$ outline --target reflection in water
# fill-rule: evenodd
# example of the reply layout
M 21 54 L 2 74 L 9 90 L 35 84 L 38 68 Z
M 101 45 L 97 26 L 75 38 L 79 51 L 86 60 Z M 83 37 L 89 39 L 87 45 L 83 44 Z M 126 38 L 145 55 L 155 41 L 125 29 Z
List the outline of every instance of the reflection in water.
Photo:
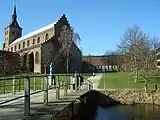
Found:
M 119 105 L 107 108 L 98 107 L 97 111 L 96 112 L 96 120 L 160 120 L 160 106 L 156 105 L 146 104 L 138 104 L 136 105 Z

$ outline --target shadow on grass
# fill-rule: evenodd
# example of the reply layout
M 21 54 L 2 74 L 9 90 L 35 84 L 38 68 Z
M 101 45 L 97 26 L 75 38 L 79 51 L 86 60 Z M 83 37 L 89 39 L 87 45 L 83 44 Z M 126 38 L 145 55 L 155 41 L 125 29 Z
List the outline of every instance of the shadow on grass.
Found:
M 141 80 L 136 83 L 145 83 L 145 81 L 143 80 Z

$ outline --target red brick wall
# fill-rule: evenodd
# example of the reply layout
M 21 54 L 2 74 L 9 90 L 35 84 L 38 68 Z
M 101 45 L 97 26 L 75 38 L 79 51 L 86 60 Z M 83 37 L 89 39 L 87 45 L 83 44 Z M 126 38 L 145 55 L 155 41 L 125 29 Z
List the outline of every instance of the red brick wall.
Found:
M 16 72 L 16 68 L 19 64 L 20 60 L 20 55 L 17 53 L 5 51 L 0 51 L 1 55 L 0 53 L 1 59 L 0 68 L 3 68 L 0 70 L 0 74 L 3 74 L 4 72 L 5 69 L 5 72 L 11 74 L 9 73 L 13 73 Z
M 85 56 L 84 55 L 83 60 L 93 65 L 94 66 L 107 66 L 108 64 L 111 65 L 111 64 L 120 66 L 124 64 L 124 57 L 121 55 L 115 55 L 111 56 L 107 57 L 109 56 Z

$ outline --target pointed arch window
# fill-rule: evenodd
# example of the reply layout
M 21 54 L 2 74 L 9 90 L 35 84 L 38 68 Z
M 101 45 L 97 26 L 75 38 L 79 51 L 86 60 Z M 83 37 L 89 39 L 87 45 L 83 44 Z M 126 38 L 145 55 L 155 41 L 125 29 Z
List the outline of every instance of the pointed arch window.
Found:
M 19 49 L 21 49 L 21 44 L 19 44 Z
M 40 43 L 40 37 L 37 38 L 37 43 Z
M 25 48 L 25 42 L 23 42 L 23 48 Z
M 45 38 L 45 40 L 48 40 L 48 33 L 46 33 Z
M 40 52 L 36 51 L 35 56 L 35 64 L 38 64 L 39 62 L 39 53 Z
M 14 51 L 18 50 L 17 49 L 17 46 L 15 44 Z
M 33 46 L 35 43 L 35 39 L 33 39 Z
M 30 45 L 30 41 L 28 40 L 27 42 L 27 46 L 29 46 Z
M 11 47 L 11 52 L 13 52 L 13 47 Z

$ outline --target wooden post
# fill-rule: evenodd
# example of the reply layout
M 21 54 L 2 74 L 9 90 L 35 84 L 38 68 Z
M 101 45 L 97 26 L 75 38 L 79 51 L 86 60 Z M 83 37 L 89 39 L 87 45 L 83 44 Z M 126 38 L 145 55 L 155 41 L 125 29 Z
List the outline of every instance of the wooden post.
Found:
M 60 99 L 60 84 L 59 77 L 58 75 L 56 80 L 55 78 L 56 82 L 56 98 L 57 100 Z
M 36 91 L 36 77 L 34 77 L 34 91 Z
M 47 106 L 48 104 L 48 77 L 46 75 L 44 78 L 44 105 Z
M 12 89 L 13 94 L 15 94 L 16 89 L 16 85 L 15 82 L 16 84 L 15 77 L 15 76 L 13 76 L 13 80 Z
M 53 84 L 53 77 L 54 79 L 53 74 L 49 75 L 51 76 L 51 87 Z
M 104 92 L 106 89 L 106 80 L 105 78 L 104 81 Z M 104 79 L 105 77 L 105 73 L 102 75 L 104 75 Z
M 44 88 L 44 77 L 42 77 L 41 82 L 41 90 L 45 89 Z
M 22 78 L 18 79 L 19 91 L 20 92 L 21 83 L 21 79 Z
M 5 79 L 4 82 L 4 90 L 3 91 L 5 95 L 6 91 L 5 86 L 6 88 L 5 83 Z
M 65 82 L 64 87 L 64 96 L 67 96 L 67 78 L 68 80 L 67 76 L 66 75 L 65 80 L 64 84 Z
M 25 93 L 24 106 L 24 114 L 25 116 L 29 116 L 30 114 L 30 80 L 29 76 L 27 76 L 24 82 L 25 84 Z

